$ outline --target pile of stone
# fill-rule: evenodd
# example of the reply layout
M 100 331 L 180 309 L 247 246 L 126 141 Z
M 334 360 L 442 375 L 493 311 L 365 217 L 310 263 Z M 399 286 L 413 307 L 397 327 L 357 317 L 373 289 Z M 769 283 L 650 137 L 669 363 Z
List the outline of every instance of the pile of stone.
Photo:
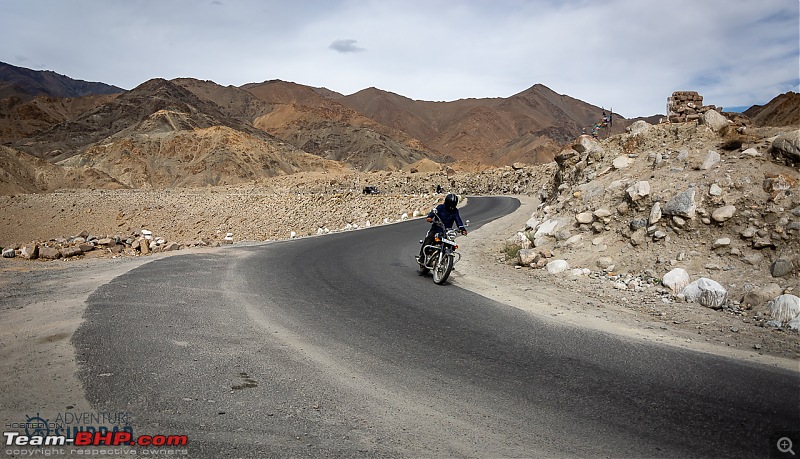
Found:
M 583 135 L 556 157 L 558 167 L 549 183 L 541 191 L 542 204 L 531 216 L 524 228 L 506 243 L 518 247 L 517 265 L 576 275 L 587 274 L 592 279 L 607 279 L 616 290 L 635 292 L 664 287 L 659 278 L 674 268 L 682 267 L 697 278 L 691 283 L 687 277 L 679 289 L 667 288 L 662 302 L 690 302 L 736 314 L 753 308 L 759 310 L 767 323 L 772 315 L 764 309 L 781 295 L 792 295 L 800 275 L 800 203 L 796 170 L 774 159 L 774 151 L 800 151 L 800 131 L 743 142 L 738 152 L 720 148 L 730 132 L 725 133 L 728 121 L 723 118 L 717 126 L 717 112 L 710 110 L 695 122 L 652 125 L 638 120 L 627 133 L 602 141 Z M 774 280 L 783 283 L 778 292 L 757 296 L 752 295 L 753 285 L 764 285 Z M 800 327 L 795 317 L 780 321 L 780 326 Z M 564 269 L 553 270 L 556 259 Z M 772 158 L 761 152 L 773 152 Z
M 113 256 L 130 256 L 147 255 L 153 253 L 174 251 L 190 247 L 219 246 L 226 243 L 232 243 L 232 238 L 225 237 L 222 242 L 202 239 L 180 243 L 153 236 L 150 230 L 138 229 L 125 236 L 119 234 L 102 236 L 92 235 L 87 231 L 83 231 L 77 235 L 66 238 L 58 238 L 42 242 L 35 242 L 22 245 L 18 247 L 7 247 L 2 249 L 2 258 L 13 258 L 18 257 L 30 260 L 53 260 L 70 258 L 83 255 L 100 256 L 108 255 Z
M 698 93 L 694 91 L 675 91 L 667 100 L 667 106 L 668 118 L 670 122 L 680 122 L 695 121 L 700 119 L 702 115 L 710 110 L 721 111 L 721 108 L 717 109 L 715 105 L 703 106 L 703 97 Z

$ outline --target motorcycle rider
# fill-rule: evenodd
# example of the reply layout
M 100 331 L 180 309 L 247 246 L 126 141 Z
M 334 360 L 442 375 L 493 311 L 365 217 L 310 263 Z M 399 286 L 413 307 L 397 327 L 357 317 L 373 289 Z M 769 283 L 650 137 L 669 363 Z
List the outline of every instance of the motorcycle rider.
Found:
M 458 198 L 455 194 L 449 193 L 445 198 L 444 202 L 436 206 L 427 216 L 426 221 L 433 224 L 426 236 L 422 244 L 419 255 L 417 259 L 420 264 L 424 263 L 424 248 L 433 242 L 437 234 L 442 234 L 455 223 L 460 230 L 462 235 L 467 235 L 467 231 L 461 219 L 459 212 L 457 208 Z M 438 214 L 443 226 L 433 223 L 435 213 Z

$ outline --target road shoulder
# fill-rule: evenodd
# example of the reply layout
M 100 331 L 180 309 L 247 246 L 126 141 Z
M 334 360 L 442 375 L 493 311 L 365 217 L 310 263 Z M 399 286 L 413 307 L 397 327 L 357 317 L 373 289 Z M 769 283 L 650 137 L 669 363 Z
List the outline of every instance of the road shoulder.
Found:
M 493 221 L 470 233 L 458 246 L 463 255 L 451 276 L 452 284 L 507 305 L 526 311 L 546 321 L 568 326 L 588 328 L 622 337 L 728 357 L 742 361 L 773 366 L 800 372 L 800 361 L 766 353 L 754 348 L 771 339 L 772 331 L 739 322 L 736 318 L 726 317 L 721 313 L 693 304 L 680 304 L 682 317 L 680 324 L 668 323 L 660 316 L 645 314 L 631 306 L 641 301 L 641 297 L 633 292 L 617 292 L 612 288 L 589 283 L 586 277 L 567 274 L 552 276 L 542 269 L 516 268 L 503 260 L 502 249 L 507 238 L 523 228 L 539 203 L 535 198 L 528 196 L 513 196 L 520 200 L 520 207 L 513 213 Z M 706 324 L 699 334 L 694 324 Z

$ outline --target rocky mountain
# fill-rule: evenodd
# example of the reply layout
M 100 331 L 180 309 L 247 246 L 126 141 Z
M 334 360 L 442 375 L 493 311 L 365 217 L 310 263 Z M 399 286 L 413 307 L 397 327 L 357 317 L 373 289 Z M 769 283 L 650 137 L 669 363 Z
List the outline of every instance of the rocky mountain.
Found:
M 247 122 L 224 114 L 217 105 L 200 99 L 182 87 L 164 79 L 155 79 L 144 83 L 104 104 L 100 105 L 85 112 L 75 118 L 56 125 L 34 137 L 12 145 L 35 156 L 55 162 L 71 157 L 90 145 L 112 136 L 121 136 L 152 133 L 167 130 L 181 130 L 222 125 L 267 137 L 265 133 L 252 128 Z M 171 116 L 159 117 L 153 115 L 169 113 Z
M 468 163 L 498 166 L 521 162 L 537 164 L 551 161 L 562 145 L 584 132 L 588 132 L 594 124 L 602 118 L 603 109 L 554 92 L 545 86 L 539 84 L 508 98 L 466 99 L 450 102 L 417 101 L 371 87 L 337 100 L 383 124 L 407 133 L 438 154 Z M 622 117 L 614 115 L 615 124 L 602 134 L 607 135 L 622 132 L 629 123 Z
M 757 105 L 753 106 L 742 113 L 751 119 L 754 124 L 758 126 L 800 126 L 800 94 L 792 92 L 779 95 L 763 106 Z
M 286 141 L 307 152 L 345 163 L 358 170 L 396 170 L 422 159 L 438 159 L 415 138 L 407 133 L 381 123 L 345 106 L 332 98 L 341 96 L 333 92 L 281 81 L 269 81 L 261 83 L 246 85 L 242 87 L 272 107 L 271 111 L 252 120 L 254 126 Z
M 603 109 L 537 85 L 508 98 L 467 99 L 450 102 L 417 101 L 372 87 L 347 96 L 326 89 L 275 80 L 234 87 L 188 78 L 148 81 L 131 90 L 119 93 L 116 88 L 75 81 L 50 72 L 40 72 L 3 65 L 0 80 L 3 88 L 14 88 L 13 96 L 0 99 L 0 142 L 20 153 L 8 167 L 31 156 L 66 167 L 92 167 L 120 185 L 130 187 L 202 186 L 212 184 L 232 184 L 302 171 L 329 171 L 349 169 L 362 172 L 384 170 L 427 171 L 474 171 L 520 163 L 535 164 L 548 163 L 573 139 L 592 130 L 604 115 Z M 797 123 L 797 94 L 789 93 L 762 107 L 753 107 L 752 115 L 761 123 Z M 599 133 L 601 140 L 622 132 L 634 121 L 612 114 L 610 124 L 603 125 Z M 6 177 L 27 176 L 21 171 L 4 171 Z M 734 123 L 742 127 L 750 121 L 741 116 Z M 59 97 L 63 94 L 90 94 L 79 97 Z M 55 189 L 59 185 L 53 184 L 35 189 Z M 47 95 L 33 96 L 38 91 Z
M 52 71 L 38 71 L 11 65 L 0 61 L 0 99 L 11 97 L 17 97 L 24 101 L 40 95 L 64 98 L 73 98 L 91 95 L 105 95 L 123 93 L 123 89 L 115 86 L 97 82 L 89 82 L 81 80 L 76 80 Z
M 235 183 L 305 170 L 339 170 L 340 165 L 303 152 L 254 127 L 244 118 L 236 115 L 229 109 L 227 113 L 218 104 L 200 98 L 179 84 L 155 78 L 105 103 L 88 110 L 77 117 L 55 125 L 38 135 L 13 143 L 14 148 L 51 162 L 72 167 L 90 167 L 106 174 L 128 187 L 151 187 L 198 186 Z M 238 110 L 243 111 L 247 106 L 238 105 Z
M 50 192 L 59 189 L 119 189 L 127 187 L 107 174 L 95 168 L 83 166 L 75 167 L 67 167 L 50 163 L 17 150 L 6 147 L 0 145 L 0 195 L 11 195 L 23 193 L 35 193 Z
M 108 95 L 91 95 L 75 98 L 65 98 L 49 96 L 37 96 L 31 99 L 22 99 L 16 96 L 0 99 L 0 143 L 9 145 L 26 138 L 32 137 L 51 128 L 56 125 L 76 118 L 87 111 L 112 100 L 119 94 L 110 94 Z

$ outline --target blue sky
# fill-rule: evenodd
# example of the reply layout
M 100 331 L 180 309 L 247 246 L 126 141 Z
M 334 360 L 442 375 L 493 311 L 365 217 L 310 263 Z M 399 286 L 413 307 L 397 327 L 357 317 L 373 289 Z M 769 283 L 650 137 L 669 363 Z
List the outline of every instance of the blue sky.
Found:
M 760 105 L 787 91 L 800 92 L 800 2 L 796 0 L 549 0 L 438 1 L 434 0 L 317 0 L 313 1 L 239 0 L 60 0 L 0 0 L 0 61 L 28 68 L 52 70 L 80 80 L 99 81 L 130 89 L 151 78 L 191 77 L 234 86 L 274 79 L 327 88 L 347 95 L 372 86 L 418 100 L 447 101 L 463 98 L 507 97 L 540 83 L 560 93 L 609 109 L 629 118 L 664 113 L 668 95 L 677 90 L 700 91 L 706 104 L 728 107 Z

